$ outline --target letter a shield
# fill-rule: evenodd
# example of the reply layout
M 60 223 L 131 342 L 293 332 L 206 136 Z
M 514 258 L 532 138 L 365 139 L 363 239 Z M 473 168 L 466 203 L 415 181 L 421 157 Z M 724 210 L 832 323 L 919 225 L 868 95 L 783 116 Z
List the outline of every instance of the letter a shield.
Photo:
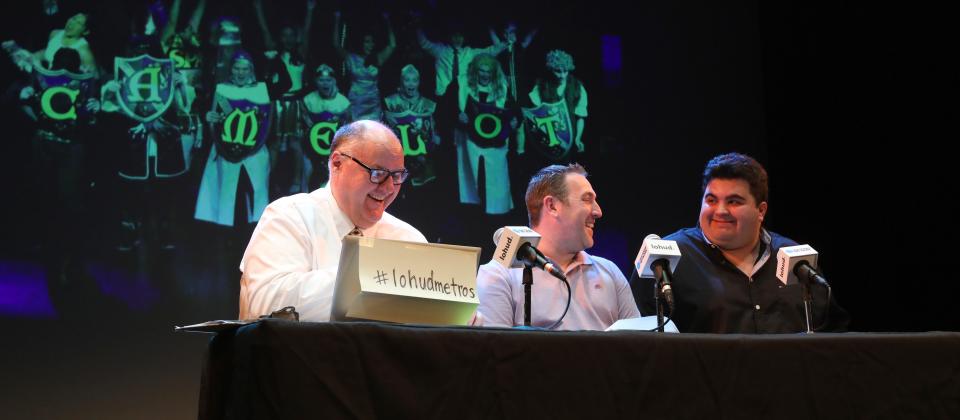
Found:
M 118 100 L 120 107 L 126 115 L 133 119 L 143 122 L 151 121 L 157 118 L 165 112 L 173 101 L 174 91 L 174 64 L 169 58 L 163 59 L 145 55 L 135 57 L 115 57 L 115 79 L 120 85 Z

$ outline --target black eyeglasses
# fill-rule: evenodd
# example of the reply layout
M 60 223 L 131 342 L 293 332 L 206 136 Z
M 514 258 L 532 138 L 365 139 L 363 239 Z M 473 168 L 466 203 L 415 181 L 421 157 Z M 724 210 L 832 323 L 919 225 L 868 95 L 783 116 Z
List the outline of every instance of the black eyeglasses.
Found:
M 341 151 L 340 154 L 349 158 L 354 161 L 370 173 L 370 181 L 376 184 L 380 184 L 386 181 L 388 177 L 391 178 L 394 185 L 400 185 L 409 177 L 409 171 L 406 169 L 391 171 L 384 169 L 376 169 L 368 166 L 359 160 Z

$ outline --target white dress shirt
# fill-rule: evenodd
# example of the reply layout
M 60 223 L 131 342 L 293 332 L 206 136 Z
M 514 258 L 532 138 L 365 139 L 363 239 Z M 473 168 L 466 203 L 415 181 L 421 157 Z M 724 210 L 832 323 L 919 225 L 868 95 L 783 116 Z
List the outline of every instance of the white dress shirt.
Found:
M 339 263 L 342 240 L 355 226 L 337 204 L 329 188 L 324 187 L 307 194 L 298 194 L 279 199 L 269 205 L 262 215 L 243 256 L 240 266 L 242 272 L 240 298 L 240 319 L 249 319 L 270 313 L 286 306 L 294 306 L 303 321 L 329 321 L 333 291 Z M 419 230 L 385 212 L 380 221 L 370 228 L 362 230 L 363 236 L 368 237 L 421 242 L 428 242 Z

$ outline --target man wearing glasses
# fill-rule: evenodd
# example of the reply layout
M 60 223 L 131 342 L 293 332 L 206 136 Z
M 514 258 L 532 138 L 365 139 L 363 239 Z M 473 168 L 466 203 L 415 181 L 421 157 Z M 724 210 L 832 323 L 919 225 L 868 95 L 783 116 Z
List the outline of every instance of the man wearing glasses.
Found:
M 410 225 L 385 212 L 397 195 L 409 172 L 404 168 L 403 147 L 391 130 L 378 122 L 361 120 L 348 124 L 337 131 L 332 142 L 328 164 L 330 176 L 329 184 L 308 194 L 298 194 L 278 199 L 267 207 L 254 232 L 241 262 L 240 319 L 252 319 L 288 306 L 294 306 L 302 321 L 329 321 L 334 282 L 338 269 L 342 237 L 350 235 L 421 242 L 427 242 L 425 236 Z

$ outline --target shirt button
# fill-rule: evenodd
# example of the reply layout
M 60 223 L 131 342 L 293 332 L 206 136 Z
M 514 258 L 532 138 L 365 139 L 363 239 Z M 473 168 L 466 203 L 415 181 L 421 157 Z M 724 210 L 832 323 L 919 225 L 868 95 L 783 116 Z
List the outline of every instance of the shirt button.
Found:
M 758 311 L 760 310 L 760 305 L 755 305 L 755 310 L 759 310 Z

